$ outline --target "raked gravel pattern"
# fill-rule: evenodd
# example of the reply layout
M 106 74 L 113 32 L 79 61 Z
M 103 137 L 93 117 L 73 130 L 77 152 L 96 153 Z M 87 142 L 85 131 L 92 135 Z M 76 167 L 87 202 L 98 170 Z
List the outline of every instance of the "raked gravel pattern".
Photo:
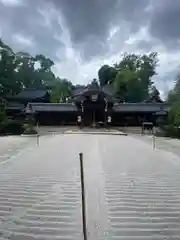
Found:
M 167 239 L 180 240 L 180 159 L 173 153 L 158 149 L 153 150 L 152 145 L 135 137 L 113 135 L 93 135 L 65 134 L 42 137 L 39 146 L 33 145 L 20 155 L 14 156 L 13 160 L 0 164 L 0 239 L 26 240 L 69 240 L 74 239 L 82 240 L 81 207 L 81 196 L 78 153 L 83 151 L 84 157 L 84 164 L 86 192 L 88 235 L 88 240 L 105 240 L 109 239 L 116 240 L 163 240 Z
M 61 146 L 62 142 L 62 137 L 50 136 L 48 140 L 47 138 L 41 140 L 40 146 L 34 146 L 33 148 L 29 148 L 20 155 L 14 157 L 13 161 L 8 161 L 0 166 L 1 181 L 0 182 L 0 239 L 26 240 L 33 239 L 53 239 L 69 239 L 82 239 L 81 217 L 80 206 L 80 189 L 79 166 L 75 155 L 71 158 L 66 157 L 66 151 L 63 150 L 67 145 Z
M 108 145 L 105 151 L 104 156 L 106 155 L 104 162 L 104 167 L 106 174 L 106 188 L 105 192 L 108 205 L 108 214 L 109 226 L 107 239 L 130 240 L 147 240 L 151 239 L 160 240 L 169 239 L 176 240 L 180 239 L 180 167 L 180 159 L 171 153 L 168 154 L 161 150 L 153 150 L 151 145 L 145 143 L 132 137 L 129 137 L 124 143 L 120 140 L 119 147 L 115 140 Z M 111 152 L 115 153 L 119 152 L 119 156 L 113 157 Z

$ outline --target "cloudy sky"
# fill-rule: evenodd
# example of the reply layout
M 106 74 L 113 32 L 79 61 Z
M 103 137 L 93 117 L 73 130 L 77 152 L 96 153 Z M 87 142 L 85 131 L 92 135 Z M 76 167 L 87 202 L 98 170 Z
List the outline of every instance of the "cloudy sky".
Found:
M 58 76 L 68 78 L 74 83 L 86 83 L 90 82 L 92 78 L 97 77 L 97 72 L 100 66 L 104 64 L 111 64 L 120 60 L 123 52 L 128 52 L 147 53 L 151 51 L 158 51 L 160 63 L 158 69 L 158 74 L 155 78 L 155 82 L 163 94 L 171 88 L 180 64 L 180 29 L 178 25 L 180 22 L 180 0 L 0 0 L 0 34 L 3 40 L 16 50 L 28 51 L 32 54 L 41 53 L 51 58 L 55 61 L 55 71 Z

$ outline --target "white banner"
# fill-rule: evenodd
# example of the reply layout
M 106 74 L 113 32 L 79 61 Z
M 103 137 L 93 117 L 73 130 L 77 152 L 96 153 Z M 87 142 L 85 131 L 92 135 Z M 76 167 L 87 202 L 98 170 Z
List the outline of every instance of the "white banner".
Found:
M 108 116 L 108 123 L 111 123 L 111 116 Z

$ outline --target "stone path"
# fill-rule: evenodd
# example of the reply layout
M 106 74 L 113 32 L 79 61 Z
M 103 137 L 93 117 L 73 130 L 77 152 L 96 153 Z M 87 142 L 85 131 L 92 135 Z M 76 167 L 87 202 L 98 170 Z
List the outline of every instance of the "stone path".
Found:
M 80 182 L 78 153 L 83 151 L 84 159 L 86 192 L 88 232 L 88 240 L 105 240 L 109 239 L 116 240 L 147 240 L 151 239 L 162 240 L 167 239 L 180 240 L 180 159 L 172 154 L 160 149 L 153 150 L 151 144 L 130 136 L 93 135 L 65 134 L 60 135 L 41 137 L 39 146 L 33 145 L 21 154 L 14 157 L 13 161 L 4 162 L 0 164 L 1 179 L 0 184 L 0 239 L 24 240 L 28 239 L 59 240 L 82 239 Z

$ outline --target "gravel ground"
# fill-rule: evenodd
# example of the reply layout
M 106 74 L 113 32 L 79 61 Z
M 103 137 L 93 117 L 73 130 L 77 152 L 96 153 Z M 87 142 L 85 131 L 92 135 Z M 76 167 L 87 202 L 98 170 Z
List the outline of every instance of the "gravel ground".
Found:
M 20 154 L 27 149 L 32 145 L 33 146 L 35 145 L 37 141 L 35 137 L 10 136 L 6 136 L 4 137 L 0 137 L 0 163 L 1 163 L 19 154 Z
M 92 135 L 88 134 L 82 135 L 61 134 L 41 136 L 39 146 L 31 142 L 28 148 L 21 155 L 15 154 L 13 160 L 8 160 L 0 164 L 1 179 L 0 184 L 0 239 L 27 240 L 31 239 L 58 240 L 82 239 L 80 181 L 78 153 L 83 151 L 85 178 L 87 210 L 88 234 L 88 240 L 105 240 L 109 239 L 116 240 L 147 240 L 151 239 L 160 240 L 168 239 L 175 240 L 180 240 L 180 160 L 178 156 L 169 151 L 161 149 L 153 149 L 148 138 L 142 138 L 131 136 Z
M 168 138 L 159 137 L 155 137 L 155 146 L 158 150 L 159 149 L 163 150 L 167 152 L 171 152 L 179 156 L 180 156 L 180 140 L 176 139 Z M 139 139 L 151 145 L 153 145 L 153 138 L 152 136 L 148 136 L 134 135 L 134 137 Z

